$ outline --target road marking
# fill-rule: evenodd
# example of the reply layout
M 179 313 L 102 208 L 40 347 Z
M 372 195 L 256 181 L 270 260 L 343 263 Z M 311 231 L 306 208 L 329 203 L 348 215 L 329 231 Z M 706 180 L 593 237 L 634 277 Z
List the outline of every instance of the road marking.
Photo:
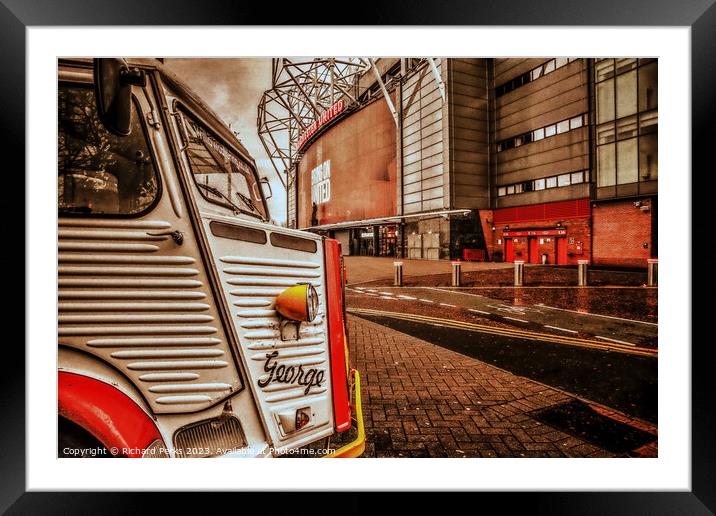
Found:
M 394 294 L 388 292 L 384 292 L 380 291 L 378 293 L 385 296 L 393 296 Z
M 525 320 L 511 317 L 505 316 L 500 316 L 505 319 L 521 322 L 524 323 L 529 323 L 530 321 Z
M 539 306 L 550 309 L 563 311 L 598 317 L 606 318 L 625 321 L 654 326 L 658 326 L 658 323 L 654 323 L 612 316 L 600 314 L 580 312 L 578 311 L 560 308 L 554 307 L 540 303 L 536 305 Z
M 608 341 L 631 346 L 635 346 L 637 345 L 629 342 L 628 342 L 601 336 L 596 336 L 596 338 Z
M 514 328 L 502 328 L 498 327 L 411 314 L 400 312 L 390 312 L 370 309 L 348 308 L 348 312 L 359 316 L 368 315 L 400 319 L 425 324 L 439 323 L 446 327 L 521 339 L 526 340 L 533 340 L 565 345 L 610 351 L 655 358 L 659 355 L 657 349 L 641 347 L 631 344 L 625 345 L 597 340 L 591 340 L 569 336 L 563 336 Z
M 548 325 L 544 325 L 545 328 L 548 328 L 561 331 L 572 333 L 577 335 L 578 331 L 564 328 Z
M 438 303 L 442 306 L 452 307 L 456 307 L 456 305 L 445 303 Z
M 382 299 L 395 300 L 395 298 L 391 296 L 379 296 L 379 299 Z
M 424 299 L 423 298 L 419 299 L 420 301 L 428 303 L 434 303 L 434 301 L 428 299 Z
M 402 299 L 415 300 L 418 298 L 406 295 L 398 295 L 397 297 Z
M 489 312 L 483 311 L 482 310 L 472 309 L 468 309 L 468 311 L 469 311 L 486 315 L 493 315 Z
M 484 296 L 477 294 L 475 294 L 453 290 L 439 288 L 433 287 L 425 287 L 432 290 L 436 290 L 437 291 L 454 293 L 471 296 L 476 297 L 484 298 Z

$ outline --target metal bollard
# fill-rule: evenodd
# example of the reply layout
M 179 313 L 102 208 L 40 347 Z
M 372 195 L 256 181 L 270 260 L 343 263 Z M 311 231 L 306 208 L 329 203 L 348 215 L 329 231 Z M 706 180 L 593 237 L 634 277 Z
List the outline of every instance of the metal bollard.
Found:
M 452 286 L 457 287 L 461 286 L 461 262 L 457 261 L 452 262 Z
M 587 276 L 588 270 L 587 266 L 589 262 L 588 260 L 578 260 L 578 286 L 587 286 L 588 282 Z
M 403 262 L 393 262 L 394 267 L 395 265 L 394 282 L 394 286 L 403 286 Z
M 515 261 L 514 264 L 515 267 L 514 272 L 514 286 L 519 287 L 523 286 L 524 272 L 524 261 Z
M 648 274 L 647 283 L 648 286 L 658 286 L 658 259 L 647 259 L 647 270 Z

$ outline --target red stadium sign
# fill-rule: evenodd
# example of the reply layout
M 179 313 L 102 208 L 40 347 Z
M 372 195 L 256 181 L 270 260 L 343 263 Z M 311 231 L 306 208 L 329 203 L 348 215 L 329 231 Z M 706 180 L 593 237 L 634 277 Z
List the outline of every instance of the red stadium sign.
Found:
M 328 123 L 344 110 L 345 106 L 345 101 L 341 99 L 321 114 L 319 118 L 312 123 L 300 136 L 298 144 L 298 150 L 300 150 L 311 137 L 316 134 L 319 129 Z

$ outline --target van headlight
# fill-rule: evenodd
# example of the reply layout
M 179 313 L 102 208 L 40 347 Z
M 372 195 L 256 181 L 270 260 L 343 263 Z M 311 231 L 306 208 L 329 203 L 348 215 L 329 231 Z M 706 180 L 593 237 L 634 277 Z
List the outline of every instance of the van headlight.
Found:
M 319 303 L 318 294 L 315 288 L 310 284 L 300 284 L 289 288 L 282 292 L 276 299 L 275 305 L 276 311 L 286 318 L 295 321 L 304 321 L 309 322 L 314 320 L 318 313 Z

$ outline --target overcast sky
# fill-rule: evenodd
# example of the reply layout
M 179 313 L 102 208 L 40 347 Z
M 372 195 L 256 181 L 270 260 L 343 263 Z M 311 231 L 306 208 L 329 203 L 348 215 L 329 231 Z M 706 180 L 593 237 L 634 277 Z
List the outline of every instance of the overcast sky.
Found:
M 165 65 L 184 80 L 201 98 L 207 102 L 230 127 L 234 131 L 238 131 L 240 140 L 255 160 L 261 177 L 269 178 L 273 193 L 272 198 L 268 200 L 271 217 L 281 223 L 285 222 L 286 216 L 285 212 L 286 200 L 285 191 L 262 145 L 257 132 L 257 107 L 263 92 L 271 87 L 271 58 L 192 58 L 184 59 L 166 58 Z

